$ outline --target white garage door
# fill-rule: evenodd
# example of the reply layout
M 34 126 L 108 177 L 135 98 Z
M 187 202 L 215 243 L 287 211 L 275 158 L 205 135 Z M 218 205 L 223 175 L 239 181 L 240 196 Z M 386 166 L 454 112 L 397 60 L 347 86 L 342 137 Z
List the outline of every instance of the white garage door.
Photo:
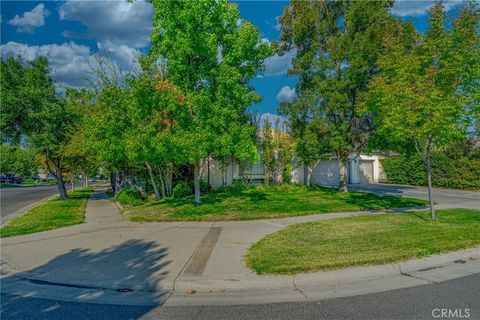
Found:
M 312 172 L 311 183 L 323 186 L 332 186 L 336 187 L 339 186 L 339 172 L 338 161 L 334 160 L 321 160 L 317 165 Z
M 374 160 L 360 160 L 360 183 L 364 184 L 367 183 L 373 183 L 373 176 L 374 178 L 373 171 L 373 166 Z

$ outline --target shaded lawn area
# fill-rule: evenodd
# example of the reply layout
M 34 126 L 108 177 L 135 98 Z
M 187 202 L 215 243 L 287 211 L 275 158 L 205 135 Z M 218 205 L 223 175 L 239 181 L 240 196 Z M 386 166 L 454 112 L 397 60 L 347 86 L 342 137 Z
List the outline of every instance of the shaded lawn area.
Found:
M 433 223 L 429 221 L 429 212 L 401 213 L 364 216 L 336 219 L 292 225 L 265 237 L 251 247 L 246 256 L 246 264 L 259 274 L 289 274 L 341 268 L 352 266 L 382 264 L 423 257 L 434 254 L 448 252 L 476 246 L 480 244 L 480 210 L 464 209 L 446 209 L 437 211 L 437 221 Z
M 127 219 L 138 222 L 147 221 L 208 221 L 231 220 L 250 220 L 276 218 L 322 213 L 381 209 L 397 207 L 422 206 L 427 202 L 418 199 L 381 196 L 369 193 L 356 192 L 342 193 L 334 189 L 315 187 L 310 188 L 298 185 L 283 185 L 271 187 L 256 186 L 243 190 L 227 190 L 207 193 L 202 196 L 202 205 L 194 205 L 192 196 L 179 199 L 168 199 L 126 209 L 122 213 Z
M 83 223 L 85 220 L 85 209 L 88 198 L 92 192 L 93 188 L 74 189 L 73 193 L 69 191 L 69 198 L 65 200 L 61 200 L 57 198 L 47 201 L 31 209 L 26 213 L 9 221 L 8 224 L 0 229 L 0 237 L 7 237 L 38 232 L 60 228 L 66 226 Z

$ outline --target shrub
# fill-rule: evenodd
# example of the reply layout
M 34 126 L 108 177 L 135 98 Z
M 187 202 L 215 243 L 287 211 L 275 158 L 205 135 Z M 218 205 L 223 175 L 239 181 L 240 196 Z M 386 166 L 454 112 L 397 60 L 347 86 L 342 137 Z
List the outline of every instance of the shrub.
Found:
M 34 184 L 37 182 L 33 179 L 31 178 L 26 178 L 23 182 L 23 184 Z
M 140 191 L 134 188 L 125 188 L 120 191 L 117 197 L 117 200 L 120 204 L 125 205 L 129 205 L 133 206 L 142 204 L 144 202 L 144 198 Z
M 200 188 L 201 192 L 207 192 L 211 190 L 211 188 L 208 182 L 206 181 L 201 180 L 200 183 Z
M 192 194 L 193 194 L 193 189 L 192 185 L 187 182 L 178 182 L 173 189 L 172 196 L 175 198 L 180 198 L 188 196 Z
M 432 178 L 432 186 L 450 188 L 476 190 L 480 189 L 480 159 L 470 159 L 464 156 L 454 159 L 441 152 L 436 152 L 431 154 Z M 388 157 L 383 161 L 383 166 L 389 183 L 417 185 L 423 186 L 427 185 L 426 168 L 424 163 L 418 155 L 400 156 Z

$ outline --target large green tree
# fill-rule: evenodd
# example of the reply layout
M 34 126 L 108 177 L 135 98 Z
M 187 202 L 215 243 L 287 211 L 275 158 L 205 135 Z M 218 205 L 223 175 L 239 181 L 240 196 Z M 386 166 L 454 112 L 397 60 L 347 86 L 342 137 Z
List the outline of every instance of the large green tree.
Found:
M 216 1 L 169 1 L 151 0 L 154 8 L 152 46 L 147 60 L 151 62 L 161 56 L 167 59 L 168 79 L 185 94 L 185 102 L 191 109 L 191 120 L 180 125 L 184 132 L 181 147 L 188 151 L 187 161 L 194 166 L 194 180 L 195 202 L 200 204 L 200 181 L 202 162 L 210 155 L 239 156 L 254 156 L 256 148 L 254 139 L 239 141 L 237 137 L 250 137 L 246 109 L 251 103 L 259 101 L 260 97 L 248 83 L 263 66 L 263 60 L 271 54 L 269 44 L 263 41 L 254 25 L 240 18 L 237 5 L 224 0 Z
M 330 151 L 328 136 L 328 123 L 320 117 L 313 116 L 312 112 L 315 108 L 314 97 L 305 91 L 303 95 L 291 102 L 283 102 L 280 106 L 279 111 L 289 119 L 289 129 L 295 141 L 295 154 L 298 160 L 296 165 L 304 165 L 307 171 L 306 178 L 306 182 L 307 186 L 311 186 L 311 178 L 314 167 L 318 164 L 321 159 L 329 155 Z
M 386 38 L 384 45 L 388 47 L 390 53 L 380 59 L 380 74 L 375 77 L 371 83 L 371 90 L 367 101 L 371 111 L 376 113 L 379 128 L 377 141 L 394 148 L 414 148 L 425 163 L 427 176 L 431 216 L 432 221 L 436 220 L 432 197 L 431 158 L 432 148 L 442 148 L 453 140 L 464 137 L 471 125 L 478 120 L 479 97 L 480 61 L 479 15 L 478 4 L 467 2 L 451 25 L 447 19 L 443 4 L 438 1 L 430 12 L 429 27 L 425 33 L 409 45 L 392 37 Z
M 279 47 L 280 51 L 295 50 L 296 54 L 293 60 L 293 66 L 289 73 L 300 77 L 296 89 L 298 98 L 282 107 L 282 112 L 289 117 L 292 123 L 296 121 L 306 121 L 299 127 L 308 128 L 307 123 L 317 121 L 316 127 L 321 124 L 322 129 L 318 141 L 328 142 L 328 148 L 334 152 L 338 160 L 340 172 L 340 190 L 347 192 L 347 162 L 351 154 L 358 154 L 366 145 L 373 128 L 372 123 L 373 115 L 361 109 L 361 98 L 363 93 L 368 90 L 368 82 L 377 71 L 377 60 L 382 51 L 382 41 L 384 33 L 395 22 L 389 13 L 393 1 L 364 1 L 294 0 L 285 9 L 280 19 L 282 33 L 280 37 L 282 41 Z M 312 151 L 305 150 L 304 162 L 311 163 Z M 306 143 L 312 145 L 312 135 L 307 141 L 305 136 L 297 135 Z M 325 146 L 322 142 L 317 147 Z
M 95 96 L 95 101 L 91 115 L 85 132 L 87 147 L 91 153 L 95 154 L 96 158 L 111 172 L 111 178 L 112 190 L 116 196 L 118 192 L 118 172 L 127 170 L 131 165 L 126 148 L 126 141 L 128 137 L 129 131 L 132 126 L 132 116 L 130 112 L 130 103 L 129 96 L 122 87 L 113 84 L 102 88 Z
M 56 178 L 60 198 L 67 198 L 63 176 L 68 165 L 65 155 L 65 150 L 79 121 L 80 114 L 66 103 L 64 97 L 57 95 L 54 85 L 50 77 L 50 70 L 46 59 L 41 57 L 27 63 L 19 59 L 10 58 L 1 61 L 1 87 L 2 101 L 0 117 L 0 126 L 2 133 L 2 140 L 6 140 L 11 143 L 27 143 L 31 150 L 42 157 L 47 168 Z
M 35 155 L 30 149 L 22 148 L 11 146 L 7 144 L 0 144 L 0 174 L 23 176 L 30 176 L 38 173 L 39 165 L 35 159 Z
M 185 152 L 179 146 L 177 141 L 183 137 L 182 131 L 178 124 L 188 122 L 191 115 L 180 90 L 166 79 L 165 65 L 163 64 L 155 68 L 150 68 L 130 80 L 127 89 L 130 96 L 130 112 L 132 116 L 132 126 L 128 130 L 126 145 L 127 153 L 131 161 L 144 164 L 147 170 L 157 200 L 163 197 L 172 195 L 172 177 L 175 164 L 185 162 Z M 160 181 L 160 187 L 156 184 Z
M 65 157 L 68 162 L 68 170 L 73 178 L 77 174 L 81 174 L 82 178 L 82 186 L 88 186 L 88 177 L 97 173 L 99 166 L 99 162 L 95 154 L 89 146 L 87 139 L 87 132 L 92 116 L 94 104 L 94 99 L 92 92 L 85 89 L 80 89 L 66 88 L 65 97 L 65 102 L 69 108 L 75 111 L 79 116 L 79 121 L 70 139 L 69 143 L 65 149 Z

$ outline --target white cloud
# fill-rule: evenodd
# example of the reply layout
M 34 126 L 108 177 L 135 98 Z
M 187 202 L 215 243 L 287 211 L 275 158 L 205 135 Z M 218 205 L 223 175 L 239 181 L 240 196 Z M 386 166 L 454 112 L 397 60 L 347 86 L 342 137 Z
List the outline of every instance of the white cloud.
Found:
M 296 95 L 295 88 L 291 88 L 288 86 L 284 86 L 278 93 L 276 96 L 276 99 L 281 102 L 288 102 L 292 101 L 295 97 Z
M 273 23 L 271 20 L 265 20 L 265 23 L 272 29 L 277 30 L 275 31 L 279 31 L 281 30 L 280 17 L 281 16 L 277 16 L 276 15 L 275 20 Z
M 275 22 L 274 29 L 278 31 L 280 31 L 281 30 L 280 17 L 281 16 L 278 16 L 274 19 L 276 19 L 276 24 Z
M 83 83 L 84 72 L 88 66 L 88 61 L 90 54 L 90 48 L 86 46 L 76 44 L 72 42 L 66 43 L 59 45 L 55 44 L 36 46 L 31 46 L 26 44 L 14 42 L 9 42 L 0 46 L 1 55 L 3 59 L 10 56 L 21 56 L 24 60 L 29 61 L 34 59 L 40 56 L 44 56 L 48 58 L 50 68 L 52 69 L 52 77 L 73 86 L 81 86 Z
M 99 44 L 99 51 L 93 55 L 88 46 L 80 45 L 70 42 L 59 44 L 52 44 L 37 46 L 14 42 L 9 42 L 0 46 L 1 58 L 21 56 L 26 61 L 32 60 L 40 56 L 44 56 L 48 58 L 49 65 L 52 70 L 52 78 L 69 86 L 76 87 L 83 87 L 87 85 L 86 78 L 91 79 L 91 67 L 96 64 L 95 54 L 100 54 L 112 60 L 118 70 L 131 70 L 136 63 L 135 58 L 140 54 L 137 50 L 124 45 L 118 46 L 108 43 Z
M 270 57 L 265 60 L 265 68 L 264 75 L 277 75 L 286 74 L 288 69 L 292 68 L 292 59 L 296 53 L 295 49 L 287 52 L 282 56 L 275 54 L 274 56 Z
M 45 7 L 43 3 L 40 3 L 30 11 L 24 12 L 22 16 L 16 15 L 12 19 L 7 22 L 11 25 L 17 27 L 17 32 L 26 32 L 31 33 L 37 28 L 43 26 L 45 23 L 45 19 L 50 13 Z
M 149 36 L 152 30 L 153 7 L 148 3 L 144 1 L 135 1 L 131 2 L 123 1 L 67 1 L 59 7 L 60 20 L 71 20 L 78 21 L 85 25 L 87 29 L 85 33 L 79 33 L 71 31 L 64 31 L 63 36 L 73 38 L 93 38 L 100 42 L 109 42 L 116 45 L 124 45 L 135 48 L 143 48 L 149 44 Z
M 391 13 L 396 16 L 402 17 L 407 16 L 421 16 L 427 14 L 428 9 L 434 5 L 435 1 L 433 0 L 425 0 L 421 1 L 417 0 L 396 0 L 391 10 Z M 449 0 L 444 2 L 445 10 L 448 11 L 463 2 L 460 0 Z

